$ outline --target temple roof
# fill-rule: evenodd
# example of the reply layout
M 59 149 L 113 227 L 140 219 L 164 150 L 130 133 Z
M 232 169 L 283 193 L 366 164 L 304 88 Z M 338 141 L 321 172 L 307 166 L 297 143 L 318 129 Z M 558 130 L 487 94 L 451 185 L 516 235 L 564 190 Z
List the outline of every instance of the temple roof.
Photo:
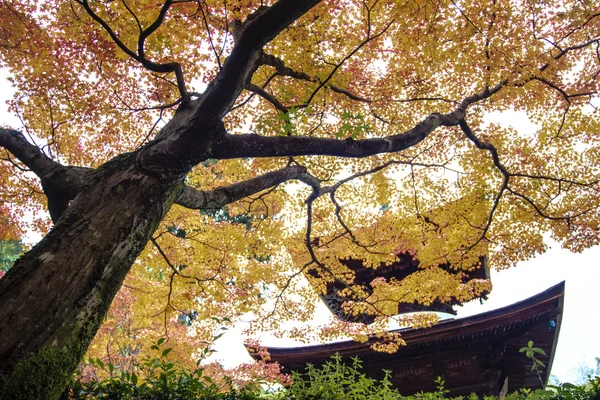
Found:
M 547 383 L 552 364 L 561 323 L 564 295 L 564 281 L 537 295 L 503 308 L 464 318 L 444 320 L 429 328 L 418 329 L 406 328 L 391 331 L 400 333 L 407 344 L 393 354 L 378 353 L 370 348 L 377 339 L 373 338 L 364 343 L 345 341 L 327 344 L 288 348 L 267 347 L 271 357 L 270 362 L 277 362 L 282 365 L 284 372 L 303 371 L 308 363 L 320 365 L 336 353 L 346 358 L 357 356 L 363 360 L 364 372 L 377 380 L 383 377 L 382 369 L 392 370 L 391 382 L 403 394 L 435 390 L 435 380 L 437 376 L 442 376 L 451 395 L 464 395 L 474 392 L 482 395 L 497 394 L 507 381 L 509 392 L 523 387 L 535 389 Z M 544 350 L 548 357 L 539 357 L 546 367 L 540 370 L 540 377 L 532 368 L 533 362 L 518 350 L 526 345 L 531 340 L 538 347 Z M 255 359 L 259 356 L 250 353 Z

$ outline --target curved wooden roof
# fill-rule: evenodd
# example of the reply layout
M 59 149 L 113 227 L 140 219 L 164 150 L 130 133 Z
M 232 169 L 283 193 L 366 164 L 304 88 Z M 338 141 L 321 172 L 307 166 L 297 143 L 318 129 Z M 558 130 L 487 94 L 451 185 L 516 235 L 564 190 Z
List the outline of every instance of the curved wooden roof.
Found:
M 272 362 L 277 362 L 282 365 L 284 372 L 304 370 L 307 363 L 319 365 L 337 353 L 344 357 L 360 357 L 363 361 L 364 372 L 376 379 L 383 377 L 382 369 L 392 370 L 392 383 L 404 394 L 412 394 L 421 390 L 430 391 L 435 389 L 434 379 L 441 375 L 452 395 L 465 395 L 473 392 L 483 395 L 497 395 L 507 380 L 509 392 L 521 388 L 538 388 L 547 382 L 552 365 L 561 322 L 564 297 L 564 281 L 537 295 L 500 309 L 464 318 L 445 320 L 429 328 L 419 329 L 406 328 L 392 331 L 400 333 L 407 344 L 394 354 L 377 353 L 370 346 L 376 341 L 375 337 L 364 343 L 350 341 L 291 348 L 268 347 Z M 539 377 L 536 371 L 531 371 L 532 363 L 519 349 L 527 345 L 530 339 L 547 353 L 548 357 L 539 359 L 546 364 Z M 259 355 L 250 353 L 256 359 Z

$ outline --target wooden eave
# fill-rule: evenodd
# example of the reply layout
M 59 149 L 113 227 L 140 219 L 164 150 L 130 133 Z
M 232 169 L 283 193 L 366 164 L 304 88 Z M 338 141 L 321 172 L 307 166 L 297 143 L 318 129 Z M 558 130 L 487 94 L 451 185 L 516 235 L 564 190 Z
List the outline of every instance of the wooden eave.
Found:
M 393 354 L 377 353 L 370 346 L 378 339 L 372 338 L 364 343 L 348 341 L 319 345 L 289 348 L 268 347 L 272 362 L 278 362 L 286 372 L 293 370 L 303 371 L 307 363 L 319 365 L 337 353 L 343 357 L 359 357 L 363 359 L 365 372 L 375 378 L 382 377 L 382 368 L 397 372 L 399 382 L 412 373 L 410 369 L 419 364 L 409 382 L 416 382 L 417 375 L 424 379 L 423 385 L 427 385 L 426 380 L 432 377 L 430 385 L 438 374 L 445 378 L 452 395 L 468 394 L 472 391 L 482 394 L 496 394 L 507 377 L 510 392 L 522 387 L 537 388 L 542 386 L 536 371 L 531 371 L 532 363 L 519 349 L 525 346 L 530 339 L 547 353 L 548 358 L 539 358 L 547 365 L 541 372 L 543 384 L 547 382 L 552 365 L 561 323 L 564 297 L 564 281 L 532 297 L 496 310 L 464 318 L 445 320 L 429 328 L 417 329 L 411 328 L 392 330 L 401 334 L 407 345 Z M 416 388 L 404 383 L 400 391 L 407 395 Z M 453 387 L 452 376 L 456 376 L 459 382 Z M 427 386 L 416 390 L 430 390 Z M 258 355 L 250 353 L 256 359 Z M 473 379 L 466 379 L 465 374 Z

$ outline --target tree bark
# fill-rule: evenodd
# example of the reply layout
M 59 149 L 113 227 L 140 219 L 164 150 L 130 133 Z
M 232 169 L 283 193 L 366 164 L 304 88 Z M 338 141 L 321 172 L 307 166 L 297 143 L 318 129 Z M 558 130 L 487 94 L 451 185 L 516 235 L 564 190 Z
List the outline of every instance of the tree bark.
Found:
M 209 157 L 216 137 L 227 135 L 221 119 L 228 111 L 259 65 L 263 46 L 321 0 L 278 0 L 246 24 L 223 68 L 200 99 L 192 102 L 187 96 L 182 76 L 178 73 L 178 83 L 182 96 L 181 108 L 150 144 L 136 152 L 119 156 L 95 170 L 66 167 L 50 159 L 41 151 L 27 142 L 19 132 L 0 128 L 0 146 L 11 152 L 41 179 L 55 226 L 45 238 L 19 260 L 0 282 L 0 399 L 55 399 L 60 396 L 98 329 L 131 266 L 176 199 L 193 207 L 230 202 L 305 173 L 303 169 L 292 167 L 242 183 L 210 192 L 195 191 L 184 187 L 183 179 L 193 166 Z M 144 65 L 143 42 L 141 37 L 139 54 L 128 54 Z M 111 35 L 110 27 L 99 18 L 94 18 Z M 86 2 L 77 2 L 94 17 Z M 162 8 L 165 13 L 172 1 Z M 162 18 L 157 20 L 156 28 L 162 23 Z
M 96 333 L 128 271 L 183 187 L 180 175 L 172 174 L 160 175 L 141 170 L 136 165 L 136 154 L 128 154 L 116 158 L 92 173 L 89 182 L 72 202 L 50 233 L 28 253 L 21 258 L 0 282 L 0 360 L 0 397 L 8 399 L 54 399 L 61 394 Z
M 0 144 L 18 154 L 23 162 L 31 166 L 42 165 L 35 170 L 41 179 L 50 204 L 57 196 L 65 201 L 64 210 L 53 216 L 56 224 L 47 236 L 17 262 L 0 281 L 0 384 L 0 399 L 54 399 L 60 396 L 107 313 L 113 298 L 135 260 L 174 202 L 193 209 L 217 208 L 292 179 L 300 179 L 313 184 L 316 178 L 307 174 L 305 168 L 293 165 L 241 182 L 208 191 L 202 191 L 183 185 L 183 179 L 190 167 L 206 156 L 205 150 L 213 142 L 207 139 L 224 131 L 220 121 L 196 121 L 184 112 L 175 117 L 166 129 L 170 131 L 169 139 L 156 140 L 139 151 L 119 156 L 95 170 L 83 168 L 65 167 L 50 160 L 16 131 L 0 131 Z M 206 140 L 190 142 L 190 136 L 201 129 Z

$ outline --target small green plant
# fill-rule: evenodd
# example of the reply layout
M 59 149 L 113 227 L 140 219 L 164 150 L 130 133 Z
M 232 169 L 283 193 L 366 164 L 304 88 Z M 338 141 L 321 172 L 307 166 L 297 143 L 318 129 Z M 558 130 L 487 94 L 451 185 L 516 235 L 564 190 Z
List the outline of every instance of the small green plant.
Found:
M 536 371 L 539 380 L 542 386 L 544 386 L 544 382 L 542 378 L 542 368 L 546 368 L 546 365 L 536 357 L 536 354 L 541 356 L 548 357 L 547 356 L 543 349 L 538 347 L 534 347 L 534 344 L 532 340 L 530 340 L 525 348 L 524 346 L 519 350 L 520 354 L 524 352 L 527 358 L 531 359 L 533 363 L 532 366 L 531 371 Z
M 398 392 L 392 388 L 390 378 L 391 371 L 384 371 L 384 378 L 380 381 L 375 381 L 361 372 L 362 366 L 361 360 L 357 358 L 352 358 L 352 364 L 348 365 L 342 361 L 342 357 L 336 354 L 331 361 L 325 362 L 319 369 L 309 364 L 306 374 L 293 373 L 293 383 L 288 389 L 287 394 L 288 398 L 296 400 L 344 400 L 348 399 L 375 400 L 391 400 L 400 398 Z

